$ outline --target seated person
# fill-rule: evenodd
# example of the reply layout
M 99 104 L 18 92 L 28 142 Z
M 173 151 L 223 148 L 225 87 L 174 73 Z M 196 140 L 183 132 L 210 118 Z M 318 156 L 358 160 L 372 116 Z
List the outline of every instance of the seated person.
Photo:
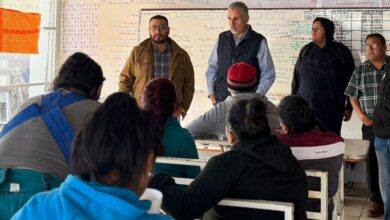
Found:
M 58 187 L 70 172 L 70 165 L 71 143 L 74 133 L 81 129 L 85 116 L 96 109 L 99 105 L 98 101 L 104 79 L 101 67 L 93 60 L 84 53 L 75 53 L 68 58 L 62 66 L 53 82 L 54 91 L 47 94 L 31 98 L 21 105 L 18 112 L 5 126 L 0 135 L 0 219 L 9 219 L 30 197 L 39 192 Z
M 244 62 L 240 62 L 232 65 L 228 70 L 228 77 L 227 81 L 228 85 L 228 89 L 231 95 L 227 97 L 224 101 L 217 104 L 205 113 L 194 120 L 186 126 L 192 136 L 196 138 L 202 138 L 217 137 L 220 139 L 226 139 L 225 134 L 225 128 L 226 114 L 227 110 L 232 103 L 237 100 L 248 100 L 254 98 L 260 98 L 266 105 L 266 112 L 271 132 L 273 133 L 275 129 L 279 127 L 279 121 L 277 113 L 277 109 L 275 105 L 269 101 L 268 101 L 266 97 L 260 94 L 254 93 L 259 83 L 259 79 L 256 78 L 256 69 L 250 65 Z
M 335 133 L 327 132 L 322 132 L 316 125 L 314 110 L 309 105 L 301 96 L 286 96 L 278 106 L 282 129 L 284 134 L 278 135 L 279 141 L 290 146 L 293 153 L 304 169 L 312 169 L 322 171 L 328 171 L 328 191 L 329 199 L 328 213 L 329 219 L 331 219 L 334 206 L 331 198 L 337 193 L 338 186 L 339 172 L 343 162 L 343 156 L 345 148 L 344 140 Z M 319 200 L 314 199 L 308 200 L 308 210 L 317 211 L 321 210 Z M 314 190 L 320 190 L 320 185 L 319 178 L 309 177 L 309 189 Z
M 73 148 L 71 164 L 72 172 L 60 187 L 49 192 L 36 194 L 25 206 L 14 215 L 12 219 L 169 219 L 171 217 L 147 213 L 151 206 L 151 202 L 147 200 L 139 200 L 139 196 L 143 193 L 149 182 L 160 140 L 159 132 L 147 113 L 139 109 L 134 98 L 124 93 L 114 93 L 108 97 L 87 122 L 83 129 L 76 137 L 73 143 Z
M 144 90 L 141 101 L 142 108 L 149 113 L 159 128 L 162 135 L 161 149 L 158 155 L 162 156 L 198 159 L 198 154 L 195 143 L 192 137 L 188 132 L 187 129 L 182 128 L 177 119 L 176 108 L 177 108 L 175 86 L 170 80 L 162 78 L 157 78 L 148 82 Z M 197 166 L 171 165 L 157 163 L 155 169 L 155 173 L 163 172 L 169 175 L 176 177 L 195 178 L 199 173 L 201 169 Z
M 193 219 L 205 213 L 202 219 L 284 219 L 284 213 L 273 211 L 217 206 L 218 202 L 225 198 L 254 199 L 290 202 L 294 203 L 294 218 L 298 220 L 306 219 L 305 209 L 308 191 L 306 176 L 305 172 L 291 152 L 289 147 L 278 142 L 276 136 L 271 136 L 266 115 L 266 105 L 259 98 L 249 100 L 239 100 L 231 104 L 228 110 L 226 118 L 227 129 L 226 134 L 229 143 L 233 145 L 231 150 L 213 157 L 208 162 L 202 171 L 197 177 L 186 189 L 182 190 L 176 185 L 174 179 L 164 174 L 158 174 L 153 177 L 149 186 L 158 189 L 163 192 L 163 209 L 176 219 Z

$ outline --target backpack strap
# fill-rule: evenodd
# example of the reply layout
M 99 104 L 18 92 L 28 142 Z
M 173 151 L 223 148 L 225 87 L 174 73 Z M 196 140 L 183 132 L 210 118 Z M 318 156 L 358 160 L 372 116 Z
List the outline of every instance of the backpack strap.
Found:
M 72 129 L 64 115 L 60 109 L 74 103 L 85 99 L 85 97 L 80 96 L 74 93 L 69 93 L 61 96 L 61 90 L 55 90 L 57 91 L 42 96 L 42 105 L 40 106 L 35 103 L 30 105 L 17 114 L 17 115 L 6 124 L 0 134 L 0 139 L 7 134 L 15 128 L 24 122 L 29 120 L 33 118 L 41 116 L 49 131 L 52 135 L 56 142 L 59 146 L 62 152 L 65 159 L 69 164 L 70 160 L 70 146 L 74 135 Z
M 71 145 L 74 135 L 73 130 L 63 113 L 61 109 L 66 106 L 85 99 L 85 98 L 74 93 L 69 93 L 61 96 L 61 93 L 58 89 L 57 91 L 44 96 L 43 95 L 42 102 L 41 116 L 53 137 L 56 141 L 59 146 L 62 153 L 66 161 L 70 164 Z
M 40 116 L 40 109 L 38 105 L 36 104 L 32 104 L 30 105 L 18 113 L 6 124 L 0 134 L 0 138 L 1 138 L 7 134 L 12 130 L 24 122 L 36 117 Z
M 334 46 L 335 44 L 336 50 L 336 56 L 338 59 L 339 60 L 340 60 L 342 64 L 345 64 L 345 60 L 342 52 L 341 49 L 340 44 L 342 43 L 337 42 L 333 42 Z
M 299 59 L 303 59 L 305 56 L 305 55 L 309 54 L 306 52 L 309 52 L 313 46 L 313 42 L 311 42 L 307 44 L 301 49 L 299 56 Z

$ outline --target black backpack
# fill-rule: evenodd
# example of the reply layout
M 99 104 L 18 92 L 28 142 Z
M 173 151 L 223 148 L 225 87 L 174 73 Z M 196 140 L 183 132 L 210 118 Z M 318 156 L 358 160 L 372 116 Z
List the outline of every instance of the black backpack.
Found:
M 390 136 L 390 65 L 386 65 L 385 67 L 385 71 L 384 75 L 382 79 L 381 87 L 381 91 L 380 98 L 378 102 L 375 107 L 374 116 L 374 128 L 375 136 L 382 138 L 389 138 Z

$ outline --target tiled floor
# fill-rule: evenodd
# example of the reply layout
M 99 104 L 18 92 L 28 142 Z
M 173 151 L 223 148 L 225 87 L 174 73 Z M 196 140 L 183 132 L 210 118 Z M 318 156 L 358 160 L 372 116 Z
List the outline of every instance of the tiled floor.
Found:
M 349 189 L 349 190 L 346 189 L 345 201 L 344 206 L 344 220 L 383 220 L 384 216 L 383 215 L 377 218 L 373 218 L 367 217 L 367 211 L 370 204 L 369 197 L 368 189 L 367 188 L 367 184 L 363 183 L 358 183 L 354 182 Z

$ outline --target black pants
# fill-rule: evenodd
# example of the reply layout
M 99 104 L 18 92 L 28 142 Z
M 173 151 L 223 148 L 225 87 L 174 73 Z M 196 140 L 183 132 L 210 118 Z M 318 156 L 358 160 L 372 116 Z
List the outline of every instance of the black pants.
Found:
M 382 200 L 379 187 L 378 165 L 375 149 L 374 142 L 375 137 L 374 135 L 373 126 L 367 126 L 363 125 L 362 128 L 362 135 L 364 140 L 366 140 L 370 141 L 369 154 L 367 160 L 367 176 L 368 186 L 370 193 L 370 201 L 374 202 L 378 202 L 382 203 Z

